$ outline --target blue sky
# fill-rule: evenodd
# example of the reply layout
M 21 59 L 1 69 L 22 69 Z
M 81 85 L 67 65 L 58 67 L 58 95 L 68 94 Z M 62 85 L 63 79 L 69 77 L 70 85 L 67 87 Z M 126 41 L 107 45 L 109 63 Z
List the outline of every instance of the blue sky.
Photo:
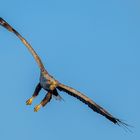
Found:
M 44 108 L 37 113 L 33 113 L 34 106 L 39 103 L 44 96 L 45 91 L 42 90 L 40 95 L 34 102 L 32 106 L 26 106 L 25 101 L 31 96 L 38 81 L 40 73 L 35 61 L 21 42 L 12 34 L 6 31 L 4 28 L 0 27 L 0 63 L 1 67 L 0 72 L 0 83 L 1 87 L 0 102 L 1 111 L 0 124 L 0 139 L 5 140 L 13 139 L 14 140 L 36 140 L 40 139 L 59 140 L 75 140 L 96 139 L 133 140 L 140 139 L 140 113 L 139 109 L 140 103 L 140 43 L 139 39 L 140 35 L 140 2 L 137 0 L 119 0 L 115 1 L 107 0 L 68 0 L 42 0 L 38 1 L 32 0 L 11 0 L 1 0 L 0 16 L 6 20 L 26 38 L 41 57 L 48 71 L 60 81 L 77 89 L 84 93 L 106 109 L 115 116 L 134 126 L 132 129 L 133 133 L 128 133 L 119 127 L 114 125 L 103 117 L 95 113 L 79 101 L 64 93 L 61 94 L 65 101 L 59 102 L 54 99 Z

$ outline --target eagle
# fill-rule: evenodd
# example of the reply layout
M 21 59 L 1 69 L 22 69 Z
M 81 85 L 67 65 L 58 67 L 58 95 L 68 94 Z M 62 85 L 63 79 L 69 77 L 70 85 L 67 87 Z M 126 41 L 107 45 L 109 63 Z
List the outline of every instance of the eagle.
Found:
M 22 37 L 22 35 L 18 32 L 9 24 L 2 18 L 0 16 L 0 25 L 7 29 L 9 31 L 15 34 L 27 48 L 34 58 L 38 65 L 40 70 L 40 76 L 39 83 L 38 83 L 32 96 L 26 102 L 27 105 L 31 105 L 34 99 L 38 96 L 41 89 L 44 89 L 46 92 L 44 99 L 39 104 L 34 107 L 34 111 L 37 112 L 40 108 L 45 106 L 45 105 L 51 101 L 52 97 L 54 97 L 57 99 L 61 100 L 62 98 L 59 93 L 59 91 L 62 91 L 76 98 L 87 105 L 90 108 L 97 113 L 98 113 L 106 118 L 110 121 L 115 124 L 124 126 L 128 126 L 129 125 L 125 123 L 116 117 L 115 117 L 112 115 L 102 107 L 89 98 L 85 95 L 77 90 L 73 88 L 63 84 L 57 80 L 52 76 L 51 76 L 45 68 L 40 58 L 32 47 L 27 41 L 26 39 Z

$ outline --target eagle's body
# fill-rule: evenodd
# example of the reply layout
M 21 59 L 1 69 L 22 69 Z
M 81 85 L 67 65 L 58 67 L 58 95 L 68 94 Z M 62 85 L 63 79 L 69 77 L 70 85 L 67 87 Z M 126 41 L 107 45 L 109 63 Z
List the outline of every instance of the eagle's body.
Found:
M 41 87 L 45 90 L 49 91 L 50 87 L 50 85 L 49 81 L 46 77 L 41 74 L 40 75 L 40 81 Z
M 33 56 L 37 63 L 40 69 L 40 80 L 36 87 L 36 88 L 31 98 L 26 101 L 27 106 L 28 105 L 31 105 L 33 100 L 34 99 L 36 98 L 42 88 L 46 91 L 47 91 L 46 95 L 42 101 L 41 101 L 39 105 L 37 105 L 34 109 L 35 112 L 37 112 L 40 108 L 42 105 L 43 107 L 52 99 L 52 95 L 53 95 L 57 98 L 55 99 L 59 99 L 61 98 L 59 94 L 58 95 L 58 90 L 61 91 L 63 91 L 74 97 L 78 99 L 89 106 L 92 110 L 100 114 L 105 117 L 109 120 L 115 124 L 119 124 L 128 125 L 124 123 L 119 119 L 113 116 L 100 106 L 97 104 L 92 100 L 80 92 L 71 87 L 65 85 L 60 83 L 60 82 L 53 78 L 53 76 L 49 75 L 49 74 L 45 68 L 40 58 L 30 44 L 10 25 L 4 20 L 5 19 L 0 18 L 0 25 L 4 27 L 8 30 L 16 35 L 28 49 Z
M 43 75 L 41 72 L 40 77 L 40 81 L 41 87 L 45 90 L 49 91 L 50 89 L 51 84 L 49 83 L 54 82 L 56 82 L 56 80 L 51 76 L 45 72 Z

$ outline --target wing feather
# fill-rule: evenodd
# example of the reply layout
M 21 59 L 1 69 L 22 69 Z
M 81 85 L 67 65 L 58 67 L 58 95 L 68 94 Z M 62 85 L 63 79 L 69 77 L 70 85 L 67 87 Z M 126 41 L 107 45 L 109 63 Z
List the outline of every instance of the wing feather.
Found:
M 114 117 L 104 109 L 100 106 L 97 104 L 92 100 L 80 92 L 72 88 L 62 84 L 59 84 L 57 88 L 61 91 L 63 91 L 74 97 L 78 99 L 84 103 L 88 105 L 88 107 L 89 107 L 94 111 L 104 116 L 109 120 L 115 124 L 119 124 L 121 123 L 125 125 L 128 125 L 122 122 L 118 119 Z
M 45 69 L 43 64 L 40 58 L 32 47 L 27 41 L 26 39 L 21 36 L 21 34 L 20 34 L 9 24 L 3 19 L 0 17 L 0 25 L 2 26 L 11 32 L 13 32 L 21 41 L 28 49 L 33 56 L 39 67 L 41 71 L 45 71 L 43 70 Z

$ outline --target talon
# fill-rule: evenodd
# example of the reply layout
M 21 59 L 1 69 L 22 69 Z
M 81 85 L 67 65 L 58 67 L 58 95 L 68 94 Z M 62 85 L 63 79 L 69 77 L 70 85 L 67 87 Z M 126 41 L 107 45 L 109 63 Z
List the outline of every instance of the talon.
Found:
M 34 112 L 38 112 L 39 108 L 40 110 L 41 104 L 38 105 L 36 105 L 34 109 Z
M 33 97 L 32 97 L 26 101 L 26 105 L 31 105 L 33 101 Z

